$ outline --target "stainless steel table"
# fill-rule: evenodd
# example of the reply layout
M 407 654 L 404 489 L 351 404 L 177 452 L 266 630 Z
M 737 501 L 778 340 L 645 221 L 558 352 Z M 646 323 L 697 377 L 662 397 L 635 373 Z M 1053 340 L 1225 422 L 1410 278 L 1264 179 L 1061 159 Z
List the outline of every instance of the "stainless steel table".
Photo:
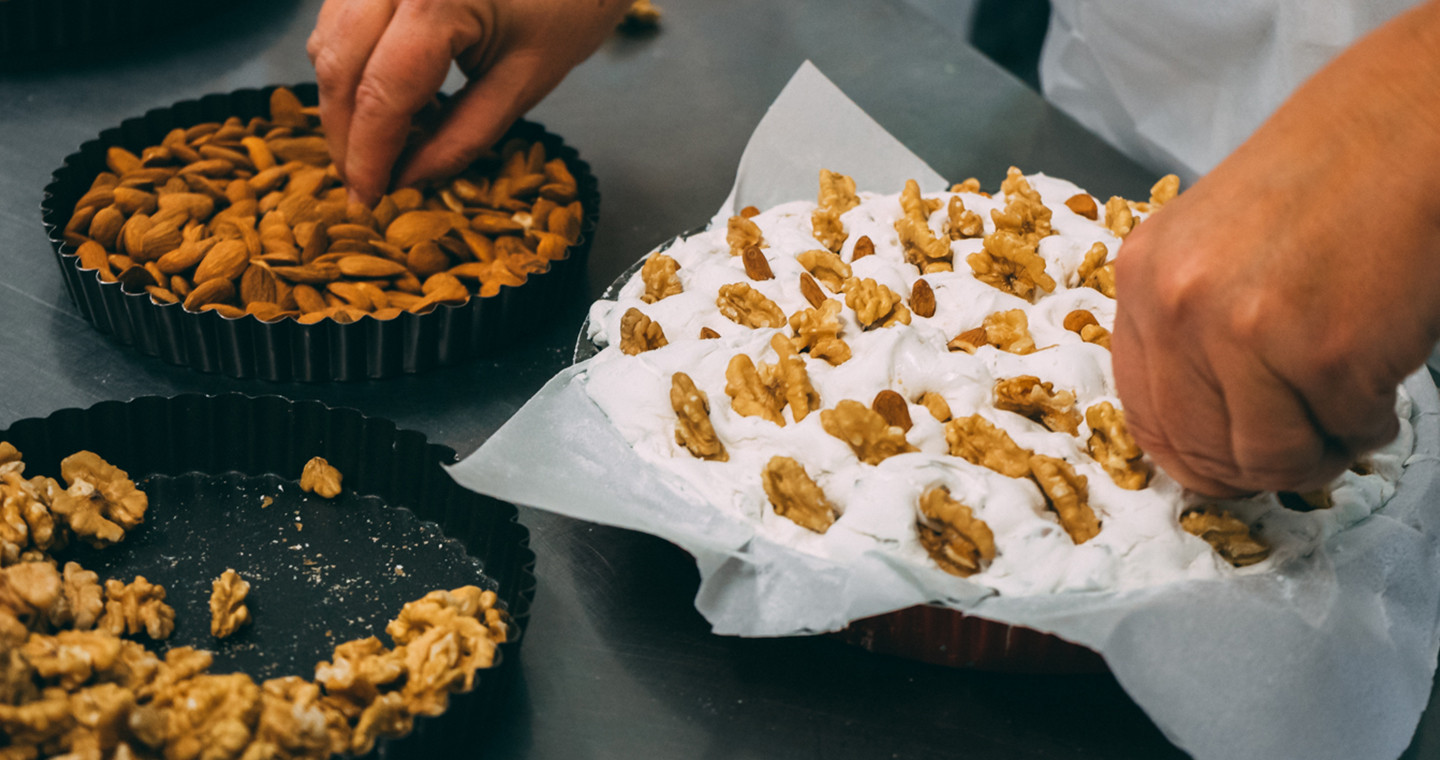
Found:
M 1156 758 L 1181 757 L 1109 676 L 1038 677 L 955 671 L 872 655 L 828 639 L 741 640 L 713 636 L 691 604 L 698 578 L 688 555 L 658 539 L 521 508 L 538 556 L 539 591 L 512 690 L 493 716 L 492 739 L 472 754 L 508 758 Z M 1099 195 L 1143 196 L 1153 178 L 1105 146 L 951 34 L 895 0 L 664 0 L 664 27 L 654 36 L 612 39 L 531 114 L 580 150 L 601 181 L 602 219 L 590 260 L 588 295 L 595 296 L 629 263 L 672 234 L 702 224 L 723 199 L 748 134 L 795 68 L 808 57 L 888 129 L 946 176 L 997 183 L 1010 163 L 1072 179 Z M 474 450 L 567 360 L 585 305 L 556 303 L 557 322 L 501 355 L 411 378 L 340 385 L 271 384 L 233 380 L 166 365 L 107 340 L 80 318 L 64 290 L 39 222 L 39 198 L 51 171 L 84 140 L 134 114 L 209 92 L 313 79 L 302 47 L 320 1 L 250 0 L 192 26 L 176 44 L 143 43 L 66 68 L 0 76 L 0 425 L 62 408 L 142 395 L 235 391 L 316 399 L 390 418 L 465 453 Z M 1440 757 L 1440 711 L 1433 704 L 1406 758 Z M 1304 694 L 1275 710 L 1304 710 Z

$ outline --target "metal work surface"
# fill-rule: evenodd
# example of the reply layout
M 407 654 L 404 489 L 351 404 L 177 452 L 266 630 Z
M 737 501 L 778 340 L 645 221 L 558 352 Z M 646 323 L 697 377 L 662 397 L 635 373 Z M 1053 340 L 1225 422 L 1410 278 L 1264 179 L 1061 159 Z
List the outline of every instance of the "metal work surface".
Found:
M 572 303 L 556 303 L 556 321 L 501 355 L 418 376 L 365 383 L 310 385 L 239 381 L 172 367 L 112 342 L 82 321 L 66 293 L 39 221 L 40 192 L 65 156 L 107 127 L 146 110 L 212 92 L 313 79 L 303 47 L 320 0 L 251 0 L 176 33 L 177 42 L 137 44 L 73 68 L 0 75 L 0 350 L 0 426 L 58 409 L 144 395 L 234 391 L 314 399 L 392 419 L 464 454 L 474 450 L 568 360 L 587 301 L 653 245 L 704 222 L 724 199 L 749 132 L 798 65 L 808 57 L 884 126 L 950 179 L 974 175 L 996 186 L 1009 164 L 1070 178 L 1099 196 L 1143 197 L 1153 178 L 1089 135 L 946 30 L 897 0 L 665 1 L 663 28 L 651 36 L 612 39 L 530 115 L 578 149 L 599 178 L 603 212 L 590 260 L 587 292 Z M 698 577 L 687 554 L 658 539 L 520 508 L 538 558 L 539 589 L 511 692 L 492 717 L 492 739 L 473 754 L 505 758 L 1182 758 L 1109 676 L 1020 676 L 957 671 L 876 656 L 829 639 L 742 640 L 712 636 L 691 603 Z M 1440 754 L 1440 719 L 1433 705 L 1406 758 Z M 1274 709 L 1304 710 L 1304 694 Z

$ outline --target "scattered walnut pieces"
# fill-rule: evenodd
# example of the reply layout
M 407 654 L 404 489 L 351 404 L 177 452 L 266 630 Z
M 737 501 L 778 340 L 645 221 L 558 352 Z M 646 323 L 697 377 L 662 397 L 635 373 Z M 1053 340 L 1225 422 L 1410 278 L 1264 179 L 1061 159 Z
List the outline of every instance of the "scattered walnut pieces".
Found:
M 892 456 L 918 450 L 906 441 L 904 431 L 897 427 L 890 425 L 882 415 L 857 401 L 847 399 L 839 402 L 834 409 L 820 411 L 821 423 L 825 432 L 847 443 L 862 462 L 875 465 Z
M 1179 523 L 1184 530 L 1206 541 L 1221 557 L 1234 566 L 1242 567 L 1258 563 L 1267 558 L 1270 548 L 1266 542 L 1253 534 L 1251 527 L 1227 511 L 1211 506 L 1206 506 L 1183 514 Z
M 212 636 L 223 639 L 232 635 L 241 627 L 250 621 L 251 617 L 245 602 L 250 590 L 250 583 L 244 580 L 232 569 L 227 568 L 222 574 L 212 582 L 212 592 L 209 603 L 212 618 L 210 628 Z
M 844 282 L 842 289 L 846 296 L 846 305 L 855 311 L 856 317 L 863 329 L 867 330 L 877 327 L 889 327 L 899 324 L 911 324 L 911 312 L 903 303 L 902 297 L 883 285 L 870 278 L 861 279 L 852 277 Z
M 76 630 L 88 630 L 96 626 L 105 610 L 105 591 L 99 582 L 97 573 L 85 570 L 76 562 L 68 561 L 63 568 L 61 593 L 48 612 L 49 624 L 55 628 L 70 628 Z
M 941 486 L 926 491 L 920 498 L 917 528 L 921 544 L 941 568 L 952 575 L 967 577 L 983 570 L 984 564 L 994 559 L 996 551 L 993 533 L 985 522 L 975 517 L 971 508 L 952 498 L 947 487 Z
M 988 345 L 1013 354 L 1023 355 L 1032 353 L 1037 349 L 1028 329 L 1028 318 L 1023 310 L 1017 309 L 991 313 L 983 321 L 980 327 L 959 334 L 947 344 L 949 349 L 953 351 L 958 350 L 973 354 L 982 346 Z
M 620 326 L 620 350 L 627 355 L 635 355 L 666 346 L 668 342 L 659 323 L 653 321 L 638 309 L 631 307 L 622 316 Z
M 948 235 L 945 239 L 937 238 L 929 224 L 929 216 L 943 203 L 937 199 L 925 199 L 921 194 L 917 183 L 913 179 L 907 181 L 900 197 L 903 215 L 893 224 L 903 248 L 906 261 L 914 265 L 923 273 L 954 270 Z
M 756 223 L 745 217 L 736 215 L 730 218 L 727 224 L 727 234 L 726 238 L 732 256 L 740 256 L 748 247 L 756 247 L 763 248 L 769 246 L 764 242 L 762 232 Z
M 722 315 L 738 324 L 753 328 L 776 328 L 785 326 L 786 320 L 783 312 L 775 302 L 767 298 L 764 294 L 745 283 L 723 284 L 719 289 L 716 303 Z
M 860 203 L 855 191 L 855 183 L 851 177 L 821 169 L 817 208 L 812 213 L 812 225 L 814 237 L 832 252 L 839 252 L 848 236 L 839 217 Z
M 764 490 L 777 515 L 784 517 L 807 529 L 817 533 L 825 533 L 837 518 L 837 511 L 801 464 L 792 458 L 774 455 L 767 463 L 762 472 L 761 478 Z
M 960 457 L 973 464 L 985 467 L 1008 477 L 1021 478 L 1030 474 L 1029 459 L 1034 453 L 1017 445 L 1005 431 L 977 414 L 968 417 L 952 419 L 945 426 L 946 441 L 951 455 Z
M 697 388 L 686 373 L 678 372 L 673 374 L 670 395 L 671 405 L 678 418 L 675 436 L 677 444 L 684 446 L 690 453 L 698 458 L 714 461 L 728 461 L 728 455 L 715 432 L 709 417 L 708 395 Z
M 98 628 L 114 636 L 135 635 L 143 632 L 153 640 L 162 640 L 168 638 L 174 628 L 175 609 L 164 603 L 166 596 L 165 587 L 150 583 L 144 576 L 136 576 L 132 583 L 127 584 L 115 579 L 107 580 L 105 584 L 106 597 L 105 612 L 98 622 Z
M 1126 237 L 1134 227 L 1135 219 L 1128 202 L 1124 198 L 1117 196 L 1113 196 L 1105 203 L 1105 226 L 1114 236 L 1122 238 Z
M 926 391 L 919 399 L 920 405 L 924 406 L 937 421 L 945 423 L 951 420 L 952 413 L 948 403 L 942 395 L 933 391 Z
M 1069 391 L 1054 391 L 1052 383 L 1040 381 L 1038 377 L 1025 375 L 997 381 L 993 389 L 996 409 L 1017 413 L 1043 425 L 1052 431 L 1076 435 L 1082 417 L 1075 409 L 1075 395 Z
M 790 407 L 794 421 L 799 422 L 806 418 L 810 412 L 818 409 L 821 403 L 819 395 L 811 384 L 805 362 L 792 342 L 779 333 L 771 337 L 770 345 L 777 355 L 777 363 L 764 368 L 775 384 L 778 397 Z
M 1100 523 L 1093 510 L 1088 504 L 1088 482 L 1085 476 L 1077 474 L 1069 463 L 1061 459 L 1036 454 L 1030 457 L 1029 462 L 1032 477 L 1039 486 L 1051 508 L 1058 516 L 1061 524 L 1076 545 L 1082 544 L 1100 533 Z
M 1113 263 L 1107 263 L 1108 251 L 1105 245 L 1098 241 L 1091 246 L 1077 271 L 1081 286 L 1092 288 L 1111 298 L 1115 298 L 1115 286 L 1114 267 Z
M 982 237 L 984 233 L 984 223 L 982 217 L 978 214 L 965 208 L 963 201 L 957 194 L 950 198 L 947 208 L 947 220 L 945 228 L 946 233 L 951 240 Z
M 839 317 L 842 306 L 838 301 L 827 299 L 820 307 L 801 310 L 790 316 L 789 325 L 795 333 L 794 344 L 797 351 L 808 352 L 810 356 L 824 360 L 836 367 L 851 358 L 851 350 L 846 342 L 838 336 L 842 326 Z
M 1042 203 L 1041 198 L 1018 168 L 1011 166 L 1008 171 L 1006 179 L 1002 182 L 1001 190 L 1006 198 L 1006 205 L 1003 210 L 991 210 L 991 216 L 997 231 L 1002 230 L 1012 232 L 1034 248 L 1043 237 L 1054 234 L 1051 224 L 1052 212 Z
M 1093 197 L 1087 193 L 1080 193 L 1071 197 L 1065 201 L 1065 205 L 1074 213 L 1093 221 L 1098 220 L 1098 207 Z
M 342 474 L 323 457 L 315 456 L 306 462 L 302 470 L 300 485 L 302 491 L 315 493 L 323 498 L 332 499 L 339 495 L 342 489 Z
M 797 254 L 796 259 L 807 272 L 822 283 L 832 292 L 840 292 L 844 282 L 852 276 L 850 265 L 846 263 L 836 254 L 830 251 L 818 249 L 814 249 Z
M 1167 174 L 1161 178 L 1152 186 L 1147 211 L 1153 213 L 1175 198 L 1179 192 L 1180 181 L 1178 176 L 1174 174 Z
M 1037 252 L 1036 246 L 1010 230 L 1001 229 L 984 237 L 982 250 L 967 256 L 966 260 L 977 279 L 998 289 L 1032 302 L 1038 294 L 1052 292 L 1056 283 L 1045 271 L 1045 261 Z
M 677 273 L 680 267 L 676 259 L 656 251 L 648 257 L 641 270 L 641 278 L 645 286 L 645 291 L 640 299 L 646 303 L 653 303 L 673 295 L 683 292 L 683 287 Z
M 1104 468 L 1116 485 L 1128 490 L 1140 490 L 1147 485 L 1151 472 L 1142 459 L 1143 453 L 1130 434 L 1126 425 L 1123 412 L 1107 401 L 1093 406 L 1086 410 L 1085 419 L 1091 431 L 1087 444 L 1091 456 Z

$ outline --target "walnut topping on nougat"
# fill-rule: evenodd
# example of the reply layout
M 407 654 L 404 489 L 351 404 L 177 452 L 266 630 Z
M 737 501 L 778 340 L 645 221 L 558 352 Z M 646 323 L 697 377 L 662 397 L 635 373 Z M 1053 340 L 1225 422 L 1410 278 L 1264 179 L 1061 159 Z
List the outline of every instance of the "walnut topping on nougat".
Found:
M 971 508 L 952 498 L 948 489 L 942 486 L 928 490 L 921 497 L 918 507 L 920 518 L 916 523 L 921 544 L 942 569 L 954 575 L 967 577 L 981 571 L 983 566 L 996 556 L 996 547 L 993 533 L 987 524 L 974 516 Z
M 737 220 L 678 240 L 666 249 L 690 290 L 646 306 L 639 278 L 626 284 L 621 299 L 592 306 L 591 329 L 605 348 L 583 374 L 586 391 L 645 462 L 686 481 L 704 503 L 790 549 L 844 564 L 873 552 L 902 567 L 953 572 L 1005 596 L 1137 589 L 1185 579 L 1225 578 L 1234 570 L 1229 562 L 1196 561 L 1196 541 L 1179 525 L 1186 506 L 1174 481 L 1149 465 L 1126 425 L 1108 352 L 1116 317 L 1115 266 L 1129 231 L 1176 197 L 1174 180 L 1157 182 L 1148 202 L 1106 201 L 1064 180 L 1011 170 L 991 198 L 974 179 L 926 194 L 918 181 L 890 188 L 856 188 L 843 176 L 825 172 L 819 199 L 744 210 Z M 1345 473 L 1343 482 L 1310 499 L 1267 496 L 1245 503 L 1243 519 L 1250 524 L 1281 514 L 1287 557 L 1373 511 L 1391 490 L 1414 439 L 1407 437 L 1379 460 Z M 636 308 L 664 330 L 666 349 L 628 356 L 637 320 L 623 316 Z M 690 399 L 689 413 L 671 415 L 655 395 L 668 389 Z M 677 372 L 694 379 L 688 396 L 674 386 Z
M 800 463 L 790 457 L 776 456 L 769 460 L 762 472 L 762 482 L 764 490 L 777 515 L 784 517 L 801 526 L 817 533 L 825 533 L 835 521 L 837 514 L 835 508 Z

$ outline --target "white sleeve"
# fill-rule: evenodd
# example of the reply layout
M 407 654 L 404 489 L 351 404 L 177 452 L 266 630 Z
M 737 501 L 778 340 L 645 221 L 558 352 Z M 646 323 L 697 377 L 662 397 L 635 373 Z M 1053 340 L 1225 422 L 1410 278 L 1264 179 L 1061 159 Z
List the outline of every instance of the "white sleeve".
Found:
M 1091 130 L 1158 174 L 1177 172 L 1187 185 L 1219 162 L 1255 130 L 1298 85 L 1356 39 L 1413 4 L 1416 0 L 1218 0 L 1210 3 L 1187 0 L 1052 0 L 1052 16 L 1040 63 L 1040 78 L 1046 98 Z

